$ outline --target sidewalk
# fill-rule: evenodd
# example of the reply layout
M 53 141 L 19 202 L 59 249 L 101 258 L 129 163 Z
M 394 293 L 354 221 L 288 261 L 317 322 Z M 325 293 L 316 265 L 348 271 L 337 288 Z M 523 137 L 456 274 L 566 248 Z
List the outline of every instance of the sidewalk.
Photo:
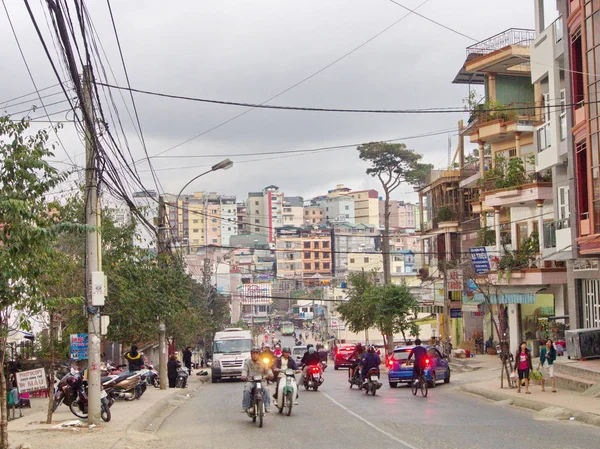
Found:
M 530 394 L 525 394 L 524 386 L 519 394 L 516 388 L 512 389 L 507 387 L 500 388 L 500 379 L 501 365 L 497 356 L 479 355 L 472 360 L 473 365 L 477 365 L 481 367 L 474 372 L 460 374 L 461 378 L 468 381 L 460 387 L 462 391 L 496 401 L 502 401 L 506 404 L 512 405 L 537 411 L 546 416 L 561 419 L 573 419 L 600 427 L 600 399 L 588 396 L 579 392 L 559 389 L 556 393 L 552 393 L 548 382 L 546 386 L 546 391 L 542 393 L 540 384 L 530 383 Z M 587 362 L 569 361 L 566 358 L 559 363 L 568 363 L 579 364 Z
M 31 398 L 32 408 L 23 409 L 23 417 L 8 422 L 9 440 L 11 447 L 18 447 L 22 444 L 28 444 L 33 449 L 57 448 L 60 444 L 61 449 L 79 449 L 83 446 L 92 449 L 103 449 L 128 438 L 135 438 L 135 433 L 147 430 L 157 429 L 164 420 L 180 405 L 189 399 L 205 382 L 210 381 L 210 376 L 196 376 L 197 369 L 188 380 L 188 387 L 184 389 L 172 389 L 160 390 L 150 386 L 139 400 L 129 401 L 117 400 L 111 408 L 112 420 L 92 429 L 85 427 L 59 427 L 63 423 L 80 420 L 70 412 L 69 408 L 62 404 L 53 415 L 53 421 L 51 425 L 46 424 L 48 398 Z

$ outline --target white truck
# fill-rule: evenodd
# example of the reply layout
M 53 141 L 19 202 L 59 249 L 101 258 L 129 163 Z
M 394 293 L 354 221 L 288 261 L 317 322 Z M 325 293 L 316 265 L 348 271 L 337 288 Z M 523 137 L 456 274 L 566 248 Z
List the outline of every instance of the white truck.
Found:
M 251 356 L 252 340 L 251 332 L 237 328 L 229 328 L 223 331 L 215 333 L 213 345 L 212 372 L 211 379 L 214 384 L 224 377 L 240 377 L 244 361 Z

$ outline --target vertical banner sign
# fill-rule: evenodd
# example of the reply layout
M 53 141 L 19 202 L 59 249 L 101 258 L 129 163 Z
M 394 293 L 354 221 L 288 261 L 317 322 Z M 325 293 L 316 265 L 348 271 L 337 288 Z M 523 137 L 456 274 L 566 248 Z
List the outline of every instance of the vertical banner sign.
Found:
M 448 291 L 463 291 L 463 281 L 462 270 L 458 269 L 451 269 L 446 271 L 446 275 L 448 276 L 448 280 L 447 284 L 448 288 Z
M 272 303 L 271 290 L 271 283 L 254 283 L 250 284 L 242 284 L 241 304 L 258 305 L 267 305 Z
M 88 334 L 70 334 L 70 358 L 73 360 L 81 360 L 88 359 Z
M 472 261 L 473 267 L 477 275 L 478 274 L 484 274 L 491 270 L 490 263 L 488 257 L 486 247 L 475 247 L 469 249 Z

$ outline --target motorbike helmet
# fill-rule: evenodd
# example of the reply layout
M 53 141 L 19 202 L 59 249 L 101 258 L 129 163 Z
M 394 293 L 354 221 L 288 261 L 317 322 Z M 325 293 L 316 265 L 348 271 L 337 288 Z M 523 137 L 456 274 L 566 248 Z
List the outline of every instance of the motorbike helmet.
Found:
M 283 346 L 282 351 L 284 353 L 291 353 L 291 351 L 290 347 L 286 347 L 288 346 L 284 347 Z
M 369 353 L 374 353 L 375 351 L 375 347 L 373 345 L 369 345 L 368 350 Z
M 311 350 L 309 349 L 313 347 L 313 344 L 308 344 L 307 346 L 307 350 Z
M 254 347 L 251 349 L 251 353 L 260 353 L 261 351 L 262 350 L 258 347 Z
M 276 349 L 281 349 L 281 347 L 279 343 L 278 342 L 275 346 Z

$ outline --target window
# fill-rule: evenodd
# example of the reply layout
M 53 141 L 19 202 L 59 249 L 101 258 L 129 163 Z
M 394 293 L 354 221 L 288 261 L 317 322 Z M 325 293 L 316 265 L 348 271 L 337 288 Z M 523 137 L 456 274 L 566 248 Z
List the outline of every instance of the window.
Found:
M 350 258 L 349 262 L 350 260 L 350 263 L 355 263 L 355 259 L 354 258 Z
M 329 242 L 325 241 L 322 246 L 324 248 L 329 248 Z
M 560 136 L 561 140 L 565 140 L 567 136 L 567 128 L 566 105 L 566 93 L 565 89 L 561 89 L 560 94 Z
M 330 253 L 324 252 L 323 254 L 323 258 L 325 259 L 329 259 L 330 255 Z
M 197 229 L 192 229 L 192 233 L 198 233 L 199 231 L 199 229 L 195 228 Z
M 315 211 L 313 209 L 312 214 L 313 215 L 315 215 Z
M 310 259 L 311 257 L 311 253 L 309 252 L 304 252 L 304 258 L 306 259 Z
M 572 82 L 572 90 L 573 102 L 577 104 L 584 101 L 584 99 L 583 56 L 582 46 L 581 29 L 579 29 L 572 35 L 571 42 L 571 60 Z
M 349 205 L 346 205 L 345 208 L 346 211 L 350 210 L 349 209 Z
M 310 249 L 310 242 L 306 241 L 304 242 L 303 243 L 303 247 L 306 249 Z
M 324 264 L 323 262 L 323 269 L 330 269 L 330 264 L 329 262 L 325 262 Z
M 578 180 L 578 185 L 587 186 L 588 184 L 588 173 L 587 150 L 586 141 L 583 140 L 575 144 L 576 156 L 576 177 Z M 577 202 L 578 200 L 579 219 L 584 220 L 589 218 L 589 190 L 586 188 L 577 189 L 578 195 Z
M 314 243 L 313 241 L 313 246 L 315 249 L 319 248 L 319 243 L 320 242 L 316 241 Z
M 555 42 L 558 42 L 562 40 L 563 36 L 563 30 L 562 17 L 559 17 L 554 23 Z
M 227 228 L 229 232 L 230 231 L 233 229 L 230 227 Z
M 327 207 L 324 209 L 327 211 L 329 211 L 329 208 Z
M 259 201 L 255 201 L 255 205 L 258 206 L 259 205 Z
M 542 119 L 545 123 L 536 130 L 537 136 L 537 143 L 538 151 L 543 151 L 551 146 L 551 140 L 550 117 L 550 93 L 544 93 L 542 100 Z
M 568 219 L 570 214 L 569 205 L 569 187 L 558 187 L 558 210 L 559 220 L 563 220 Z
M 311 264 L 309 263 L 304 263 L 304 269 L 306 270 L 310 270 L 311 268 Z
M 394 256 L 394 261 L 398 262 L 402 260 L 400 256 Z
M 319 259 L 320 257 L 320 253 L 318 252 L 314 252 L 314 259 Z
M 319 270 L 320 268 L 320 264 L 319 262 L 315 262 L 314 264 L 314 268 L 315 270 Z
M 198 220 L 196 219 L 192 221 L 194 222 L 192 223 L 197 224 L 198 222 Z
M 259 210 L 255 210 L 255 215 L 259 215 Z
M 255 226 L 255 231 L 258 232 L 260 231 L 260 228 L 256 227 Z
M 218 243 L 218 240 L 217 239 L 213 239 L 213 243 Z
M 256 224 L 260 223 L 260 219 L 255 219 L 255 224 Z
M 216 217 L 215 219 L 214 217 L 212 220 L 213 223 L 216 223 L 217 221 Z
M 368 263 L 369 262 L 369 258 L 367 257 L 364 258 L 364 263 Z
M 215 232 L 217 231 L 217 228 L 212 228 L 212 231 Z

